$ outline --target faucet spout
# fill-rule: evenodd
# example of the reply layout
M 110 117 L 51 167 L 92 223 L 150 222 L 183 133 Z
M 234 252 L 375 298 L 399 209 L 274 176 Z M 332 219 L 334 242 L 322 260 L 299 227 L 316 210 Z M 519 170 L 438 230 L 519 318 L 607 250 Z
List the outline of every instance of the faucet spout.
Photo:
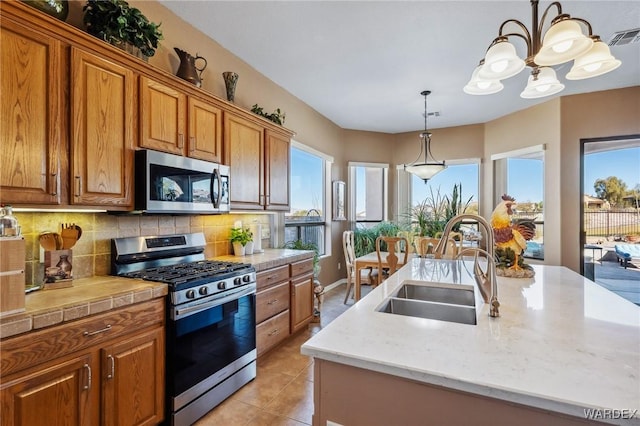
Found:
M 447 241 L 454 226 L 466 219 L 477 221 L 479 225 L 483 228 L 486 240 L 486 249 L 475 247 L 464 248 L 455 258 L 459 258 L 467 254 L 474 253 L 474 275 L 481 294 L 485 302 L 490 304 L 489 317 L 499 317 L 499 307 L 497 283 L 496 265 L 494 249 L 495 245 L 495 239 L 493 229 L 489 222 L 481 216 L 472 214 L 461 214 L 452 218 L 446 225 L 441 238 L 435 249 L 436 257 L 442 257 L 446 252 L 448 246 Z M 483 255 L 487 260 L 487 265 L 486 270 L 483 270 L 479 262 L 479 255 Z

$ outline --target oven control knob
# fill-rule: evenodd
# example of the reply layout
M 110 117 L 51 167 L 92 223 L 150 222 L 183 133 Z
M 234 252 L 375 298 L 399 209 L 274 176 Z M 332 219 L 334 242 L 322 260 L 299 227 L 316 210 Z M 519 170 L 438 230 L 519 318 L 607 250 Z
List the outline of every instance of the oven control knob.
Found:
M 201 287 L 199 290 L 199 294 L 204 296 L 208 294 L 208 289 L 205 285 L 205 287 Z
M 246 283 L 250 282 L 251 276 L 249 275 L 245 275 L 242 277 L 242 281 Z
M 241 285 L 242 283 L 242 282 L 240 277 L 236 277 L 235 279 L 234 277 L 234 285 Z
M 196 295 L 195 290 L 188 290 L 186 293 L 186 297 L 189 299 L 194 299 Z
M 226 289 L 226 282 L 222 281 L 224 282 L 220 282 L 217 284 L 217 288 L 220 290 L 222 290 Z

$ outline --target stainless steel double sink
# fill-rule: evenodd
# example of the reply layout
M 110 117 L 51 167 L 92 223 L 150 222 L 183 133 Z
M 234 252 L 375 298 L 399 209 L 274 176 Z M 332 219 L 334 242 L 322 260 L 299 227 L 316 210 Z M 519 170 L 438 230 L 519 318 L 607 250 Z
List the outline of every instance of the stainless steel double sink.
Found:
M 473 325 L 477 325 L 476 314 L 476 299 L 473 285 L 433 283 L 409 280 L 405 280 L 399 288 L 376 309 L 380 312 L 438 320 Z

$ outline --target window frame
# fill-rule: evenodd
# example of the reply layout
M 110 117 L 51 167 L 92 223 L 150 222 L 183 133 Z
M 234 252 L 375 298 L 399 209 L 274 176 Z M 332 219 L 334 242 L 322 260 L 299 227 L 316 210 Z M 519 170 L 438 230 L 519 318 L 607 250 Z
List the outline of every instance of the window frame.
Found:
M 291 150 L 296 149 L 314 157 L 318 157 L 322 162 L 322 199 L 321 203 L 322 207 L 322 211 L 321 220 L 311 220 L 307 222 L 291 222 L 286 219 L 290 216 L 286 212 L 283 219 L 285 234 L 287 228 L 297 228 L 296 235 L 298 239 L 304 240 L 303 236 L 305 228 L 322 227 L 322 245 L 318 244 L 319 251 L 319 255 L 323 257 L 331 255 L 331 234 L 330 230 L 331 220 L 331 169 L 334 161 L 333 157 L 297 141 L 292 139 L 290 147 L 290 157 L 293 162 L 293 158 Z M 291 204 L 293 204 L 293 188 L 291 188 Z M 284 244 L 288 242 L 285 235 Z M 311 208 L 308 212 L 315 210 Z M 293 170 L 292 166 L 289 170 Z

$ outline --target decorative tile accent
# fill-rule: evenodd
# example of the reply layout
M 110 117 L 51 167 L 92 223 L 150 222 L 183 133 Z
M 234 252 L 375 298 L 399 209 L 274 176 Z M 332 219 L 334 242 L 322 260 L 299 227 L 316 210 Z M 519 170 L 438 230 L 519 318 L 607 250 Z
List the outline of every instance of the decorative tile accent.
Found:
M 84 317 L 89 315 L 89 303 L 72 307 L 66 308 L 64 310 L 64 321 L 68 321 Z
M 133 303 L 137 303 L 145 301 L 152 299 L 153 293 L 154 292 L 150 289 L 147 289 L 133 293 Z
M 54 325 L 60 323 L 64 320 L 64 313 L 62 309 L 42 314 L 33 316 L 33 329 L 37 329 L 46 327 Z
M 133 293 L 129 293 L 124 295 L 114 297 L 113 300 L 113 307 L 115 308 L 132 304 L 133 302 Z
M 12 336 L 26 332 L 32 330 L 32 317 L 25 317 L 13 321 L 0 324 L 0 337 L 4 338 Z
M 107 311 L 113 308 L 113 302 L 112 298 L 108 298 L 108 299 L 101 300 L 89 303 L 89 310 L 91 315 L 102 312 Z

